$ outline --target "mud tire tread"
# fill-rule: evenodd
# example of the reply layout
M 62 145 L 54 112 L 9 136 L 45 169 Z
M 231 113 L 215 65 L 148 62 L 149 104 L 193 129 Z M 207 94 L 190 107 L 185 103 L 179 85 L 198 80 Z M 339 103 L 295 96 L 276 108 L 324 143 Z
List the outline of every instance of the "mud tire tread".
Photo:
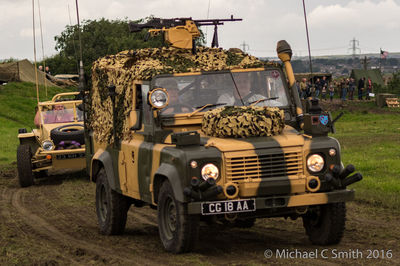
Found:
M 130 205 L 128 199 L 124 196 L 116 191 L 112 190 L 108 182 L 107 176 L 103 167 L 98 173 L 96 181 L 96 210 L 98 218 L 99 228 L 100 233 L 104 235 L 118 235 L 123 234 L 126 225 L 127 217 L 127 213 Z M 103 222 L 99 212 L 99 204 L 100 190 L 101 186 L 104 186 L 109 208 L 104 222 Z
M 28 187 L 33 185 L 34 183 L 34 176 L 32 170 L 32 161 L 31 163 L 32 153 L 31 148 L 29 145 L 23 144 L 18 146 L 17 151 L 17 161 L 18 177 L 19 183 L 21 187 Z
M 346 207 L 344 202 L 338 202 L 340 203 L 335 203 L 323 205 L 320 206 L 321 210 L 320 221 L 317 226 L 313 225 L 307 215 L 307 214 L 303 216 L 303 225 L 310 240 L 313 244 L 318 245 L 332 245 L 337 244 L 341 241 L 345 229 L 346 215 Z
M 162 244 L 163 243 L 165 250 L 174 253 L 184 253 L 193 250 L 198 238 L 199 228 L 199 217 L 195 215 L 189 215 L 187 211 L 187 207 L 185 203 L 180 202 L 175 199 L 172 187 L 168 180 L 165 180 L 160 189 L 158 200 L 157 216 L 159 228 L 159 233 Z M 172 239 L 168 240 L 164 234 L 163 229 L 162 223 L 164 222 L 162 217 L 163 215 L 162 213 L 167 197 L 172 197 L 173 201 L 174 200 L 177 212 L 177 222 L 176 226 L 177 228 L 173 234 L 174 235 Z

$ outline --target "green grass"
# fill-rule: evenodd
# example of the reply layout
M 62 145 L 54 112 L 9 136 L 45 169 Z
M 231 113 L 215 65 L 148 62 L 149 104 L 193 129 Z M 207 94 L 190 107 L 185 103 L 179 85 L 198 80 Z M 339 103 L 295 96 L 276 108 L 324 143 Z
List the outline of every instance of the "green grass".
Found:
M 16 149 L 18 144 L 18 140 L 17 136 L 19 128 L 26 128 L 29 133 L 34 126 L 35 107 L 37 106 L 36 89 L 35 84 L 26 82 L 11 82 L 4 86 L 0 86 L 0 157 L 0 165 L 8 164 L 16 160 Z M 41 86 L 39 89 L 40 101 L 51 99 L 56 93 L 72 91 L 71 89 L 66 89 L 54 87 L 48 87 L 47 92 L 48 96 L 45 95 L 45 88 Z
M 392 110 L 384 114 L 370 113 L 374 111 L 370 109 L 370 111 L 352 112 L 346 112 L 345 116 L 336 123 L 337 134 L 333 135 L 341 143 L 342 153 L 342 160 L 345 165 L 352 163 L 355 166 L 357 171 L 363 175 L 363 180 L 351 186 L 356 190 L 356 197 L 358 200 L 380 205 L 391 208 L 400 209 L 400 110 Z M 372 106 L 371 108 L 377 108 Z

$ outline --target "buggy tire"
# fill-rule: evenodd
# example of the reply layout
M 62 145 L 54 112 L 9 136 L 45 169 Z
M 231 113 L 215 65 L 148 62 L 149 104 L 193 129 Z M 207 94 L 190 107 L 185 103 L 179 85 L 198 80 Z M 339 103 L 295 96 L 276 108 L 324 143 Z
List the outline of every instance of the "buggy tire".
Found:
M 70 125 L 66 125 L 55 128 L 50 132 L 50 136 L 55 145 L 57 145 L 62 141 L 75 141 L 81 144 L 82 146 L 85 142 L 84 135 L 84 126 L 81 124 L 72 124 Z
M 317 206 L 306 213 L 303 217 L 303 225 L 308 236 L 311 242 L 316 245 L 330 245 L 337 244 L 341 241 L 345 227 L 346 215 L 346 209 L 344 201 L 339 203 L 335 203 Z
M 17 149 L 17 161 L 18 177 L 19 183 L 21 187 L 28 187 L 33 185 L 34 183 L 34 175 L 32 171 L 32 153 L 31 148 L 29 145 L 23 144 L 24 145 L 19 145 Z
M 104 168 L 103 168 L 97 173 L 96 186 L 96 210 L 98 219 L 99 229 L 100 233 L 104 235 L 118 235 L 123 233 L 125 228 L 127 217 L 127 213 L 130 205 L 128 199 L 121 194 L 111 189 Z
M 250 228 L 254 226 L 256 219 L 257 218 L 247 218 L 245 219 L 236 219 L 234 222 L 235 227 L 242 228 Z
M 160 239 L 164 247 L 168 252 L 177 253 L 189 252 L 193 249 L 198 237 L 199 221 L 199 216 L 195 215 L 189 215 L 187 211 L 187 204 L 180 202 L 175 199 L 173 190 L 169 181 L 167 179 L 162 185 L 159 192 L 157 213 L 158 215 L 158 223 Z

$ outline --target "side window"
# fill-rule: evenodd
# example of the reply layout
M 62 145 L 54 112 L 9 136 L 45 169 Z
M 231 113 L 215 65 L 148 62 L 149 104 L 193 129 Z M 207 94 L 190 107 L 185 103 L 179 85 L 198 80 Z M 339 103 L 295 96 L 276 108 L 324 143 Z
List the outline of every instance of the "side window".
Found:
M 137 109 L 141 108 L 143 111 L 143 123 L 146 124 L 150 124 L 151 122 L 151 108 L 149 104 L 147 103 L 147 99 L 149 91 L 149 85 L 148 85 L 142 84 L 144 85 L 136 85 L 141 87 L 141 89 L 138 89 L 137 87 L 136 93 L 137 93 L 136 97 L 137 101 Z

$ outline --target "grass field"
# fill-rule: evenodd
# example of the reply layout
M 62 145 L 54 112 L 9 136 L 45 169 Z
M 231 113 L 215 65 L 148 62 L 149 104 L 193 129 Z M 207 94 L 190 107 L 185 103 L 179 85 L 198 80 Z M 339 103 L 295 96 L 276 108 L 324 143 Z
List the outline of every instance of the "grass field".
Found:
M 336 123 L 337 134 L 332 135 L 340 141 L 342 150 L 342 158 L 344 165 L 351 164 L 356 165 L 356 170 L 363 174 L 363 180 L 353 185 L 357 192 L 357 199 L 371 203 L 377 204 L 396 209 L 400 209 L 400 111 L 394 111 L 380 114 L 363 111 L 359 112 L 345 113 L 344 117 Z
M 354 164 L 359 172 L 363 174 L 364 180 L 351 186 L 357 190 L 356 196 L 359 200 L 400 210 L 400 110 L 384 108 L 378 108 L 371 102 L 353 102 L 344 107 L 345 114 L 336 124 L 337 134 L 331 135 L 340 141 L 342 149 L 342 159 L 344 164 Z M 17 133 L 18 128 L 26 128 L 29 132 L 33 126 L 34 111 L 36 104 L 36 90 L 34 85 L 30 83 L 10 83 L 5 86 L 0 87 L 0 165 L 9 165 L 16 160 L 16 149 L 18 144 Z M 55 94 L 67 90 L 58 88 L 48 88 L 48 99 Z M 44 88 L 40 88 L 41 101 L 45 99 L 44 94 Z M 334 116 L 339 112 L 335 111 Z
M 18 144 L 18 140 L 17 136 L 19 128 L 26 128 L 29 132 L 34 126 L 35 107 L 37 106 L 36 89 L 35 84 L 24 82 L 11 82 L 4 86 L 0 86 L 0 165 L 9 164 L 16 160 L 16 149 Z M 71 89 L 66 89 L 54 87 L 48 87 L 47 92 L 48 96 L 46 98 L 44 86 L 39 88 L 40 101 L 44 101 L 47 99 L 51 99 L 55 94 L 63 92 L 71 91 Z

